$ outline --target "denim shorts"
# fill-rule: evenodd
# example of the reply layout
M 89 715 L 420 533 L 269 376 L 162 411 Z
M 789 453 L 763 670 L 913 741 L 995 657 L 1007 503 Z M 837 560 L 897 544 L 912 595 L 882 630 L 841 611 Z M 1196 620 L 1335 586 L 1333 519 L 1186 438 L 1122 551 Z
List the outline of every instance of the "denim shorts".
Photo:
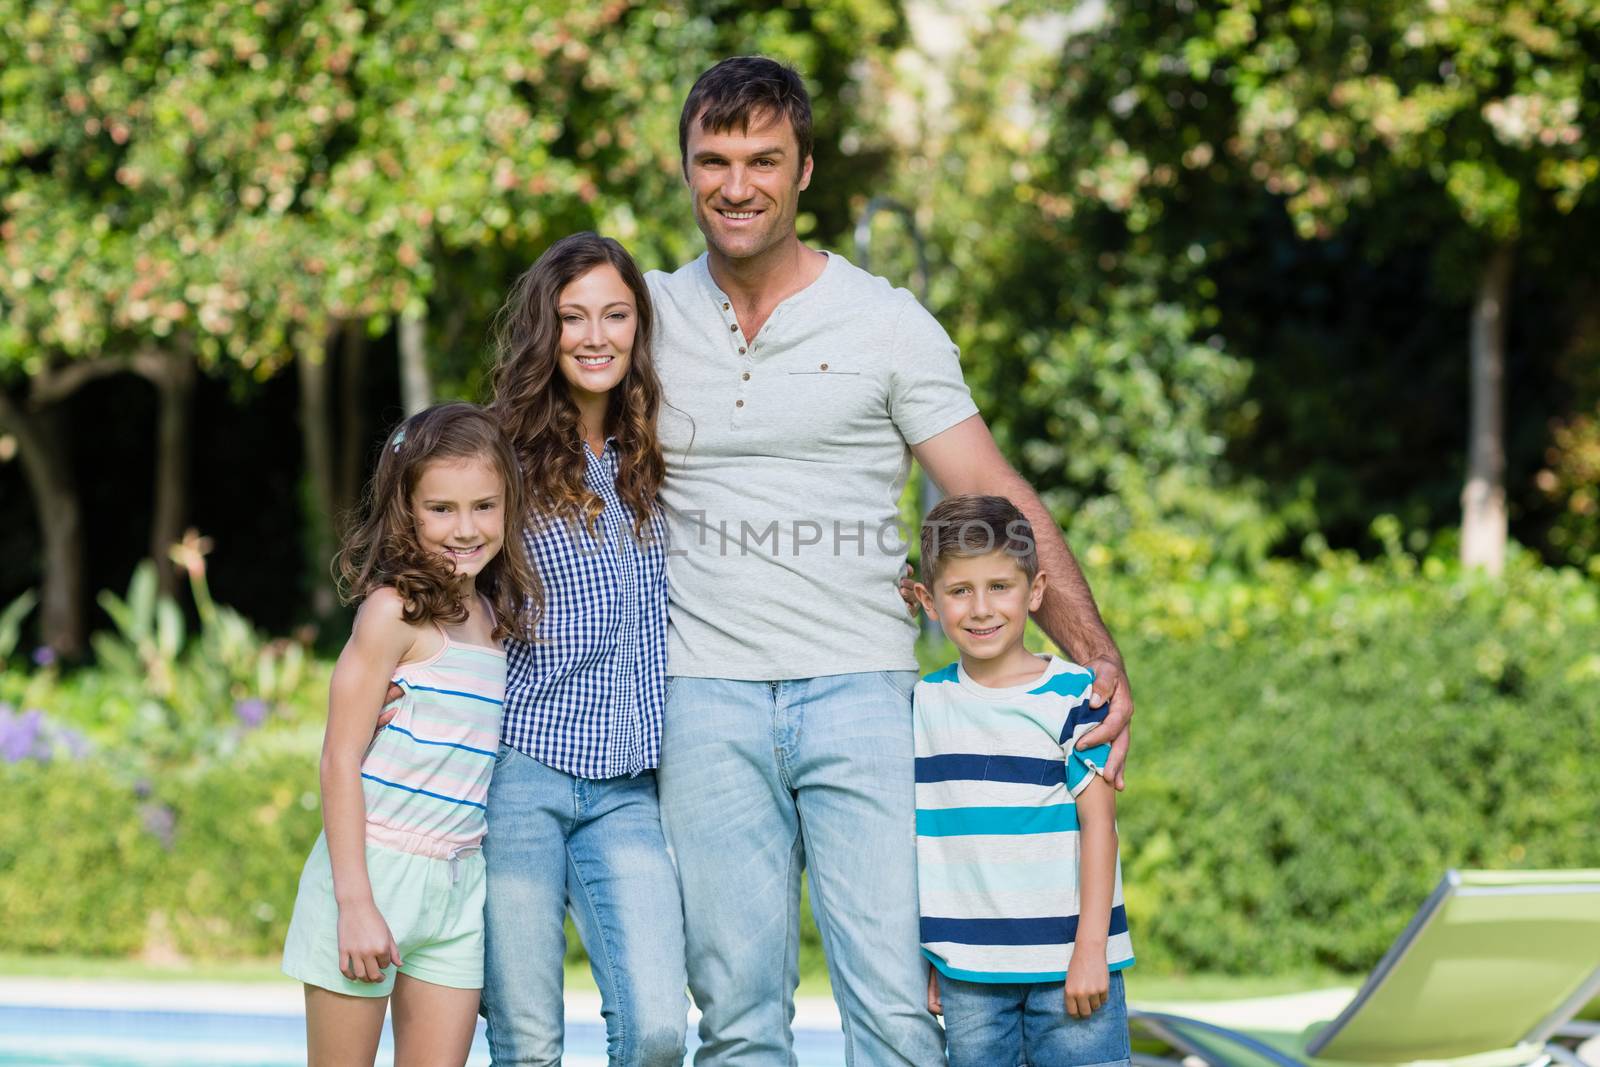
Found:
M 319 836 L 304 868 L 284 950 L 282 969 L 287 975 L 310 985 L 352 996 L 381 997 L 391 994 L 397 972 L 446 987 L 477 989 L 483 986 L 485 869 L 483 857 L 475 849 L 454 860 L 366 844 L 366 863 L 374 900 L 398 946 L 404 965 L 385 968 L 382 982 L 370 983 L 347 978 L 340 970 L 338 947 L 338 908 L 333 889 L 331 865 L 325 837 Z
M 1084 1020 L 1066 1014 L 1063 983 L 997 984 L 966 982 L 938 974 L 950 1067 L 1012 1067 L 1024 1063 L 1031 1067 L 1128 1067 L 1131 1053 L 1122 973 L 1111 972 L 1106 1003 Z

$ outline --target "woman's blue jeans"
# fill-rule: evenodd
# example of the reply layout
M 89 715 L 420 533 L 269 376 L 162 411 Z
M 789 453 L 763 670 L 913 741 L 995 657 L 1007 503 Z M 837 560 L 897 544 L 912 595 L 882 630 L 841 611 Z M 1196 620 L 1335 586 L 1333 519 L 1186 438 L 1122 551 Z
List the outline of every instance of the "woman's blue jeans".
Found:
M 611 1067 L 680 1067 L 684 1057 L 687 1008 L 682 911 L 677 879 L 661 832 L 655 774 L 600 780 L 576 779 L 501 744 L 490 789 L 484 854 L 487 874 L 485 985 L 482 997 L 494 1065 L 560 1065 L 563 1046 L 564 915 L 570 908 L 600 991 Z

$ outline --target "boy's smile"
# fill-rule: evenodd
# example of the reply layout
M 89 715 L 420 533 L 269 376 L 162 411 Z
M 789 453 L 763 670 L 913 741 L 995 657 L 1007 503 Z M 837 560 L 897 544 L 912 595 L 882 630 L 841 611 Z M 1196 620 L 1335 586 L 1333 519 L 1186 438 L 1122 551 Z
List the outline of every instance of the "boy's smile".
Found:
M 1012 654 L 1028 655 L 1022 644 L 1028 617 L 1041 603 L 1046 581 L 1041 573 L 1031 581 L 1015 557 L 1001 549 L 979 556 L 945 558 L 941 563 L 931 589 L 919 584 L 918 593 L 930 615 L 937 620 L 961 652 L 970 672 L 972 663 L 979 660 L 999 672 L 1005 672 Z

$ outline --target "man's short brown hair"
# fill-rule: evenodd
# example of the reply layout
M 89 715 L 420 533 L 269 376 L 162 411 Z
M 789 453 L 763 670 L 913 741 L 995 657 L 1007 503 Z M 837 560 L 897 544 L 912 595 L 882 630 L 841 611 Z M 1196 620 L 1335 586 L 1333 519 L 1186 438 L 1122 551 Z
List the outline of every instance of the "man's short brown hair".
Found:
M 716 134 L 736 129 L 747 131 L 751 123 L 768 117 L 787 118 L 795 133 L 801 164 L 813 151 L 812 113 L 809 95 L 799 74 L 793 68 L 762 56 L 743 56 L 724 59 L 701 74 L 690 91 L 681 112 L 679 125 L 680 155 L 686 172 L 687 168 L 687 142 L 691 123 L 698 122 L 702 129 Z
M 925 584 L 932 586 L 944 562 L 952 558 L 971 558 L 1003 550 L 1016 561 L 1031 583 L 1039 571 L 1036 544 L 1031 525 L 1019 509 L 1005 497 L 985 495 L 960 495 L 946 498 L 931 510 L 923 523 L 920 540 L 922 577 Z

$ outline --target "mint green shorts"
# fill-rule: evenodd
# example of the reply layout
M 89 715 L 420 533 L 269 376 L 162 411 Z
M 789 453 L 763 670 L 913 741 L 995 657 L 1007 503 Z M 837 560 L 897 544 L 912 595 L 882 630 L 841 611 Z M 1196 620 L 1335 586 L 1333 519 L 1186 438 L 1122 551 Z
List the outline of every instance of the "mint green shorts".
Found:
M 338 955 L 338 907 L 333 890 L 331 866 L 325 838 L 319 835 L 303 871 L 284 949 L 282 968 L 287 975 L 310 985 L 351 996 L 380 997 L 391 994 L 397 972 L 431 983 L 454 988 L 479 989 L 483 986 L 485 867 L 481 852 L 474 850 L 450 860 L 367 844 L 367 868 L 375 902 L 399 948 L 403 966 L 386 968 L 383 981 L 374 983 L 351 980 L 341 973 Z

